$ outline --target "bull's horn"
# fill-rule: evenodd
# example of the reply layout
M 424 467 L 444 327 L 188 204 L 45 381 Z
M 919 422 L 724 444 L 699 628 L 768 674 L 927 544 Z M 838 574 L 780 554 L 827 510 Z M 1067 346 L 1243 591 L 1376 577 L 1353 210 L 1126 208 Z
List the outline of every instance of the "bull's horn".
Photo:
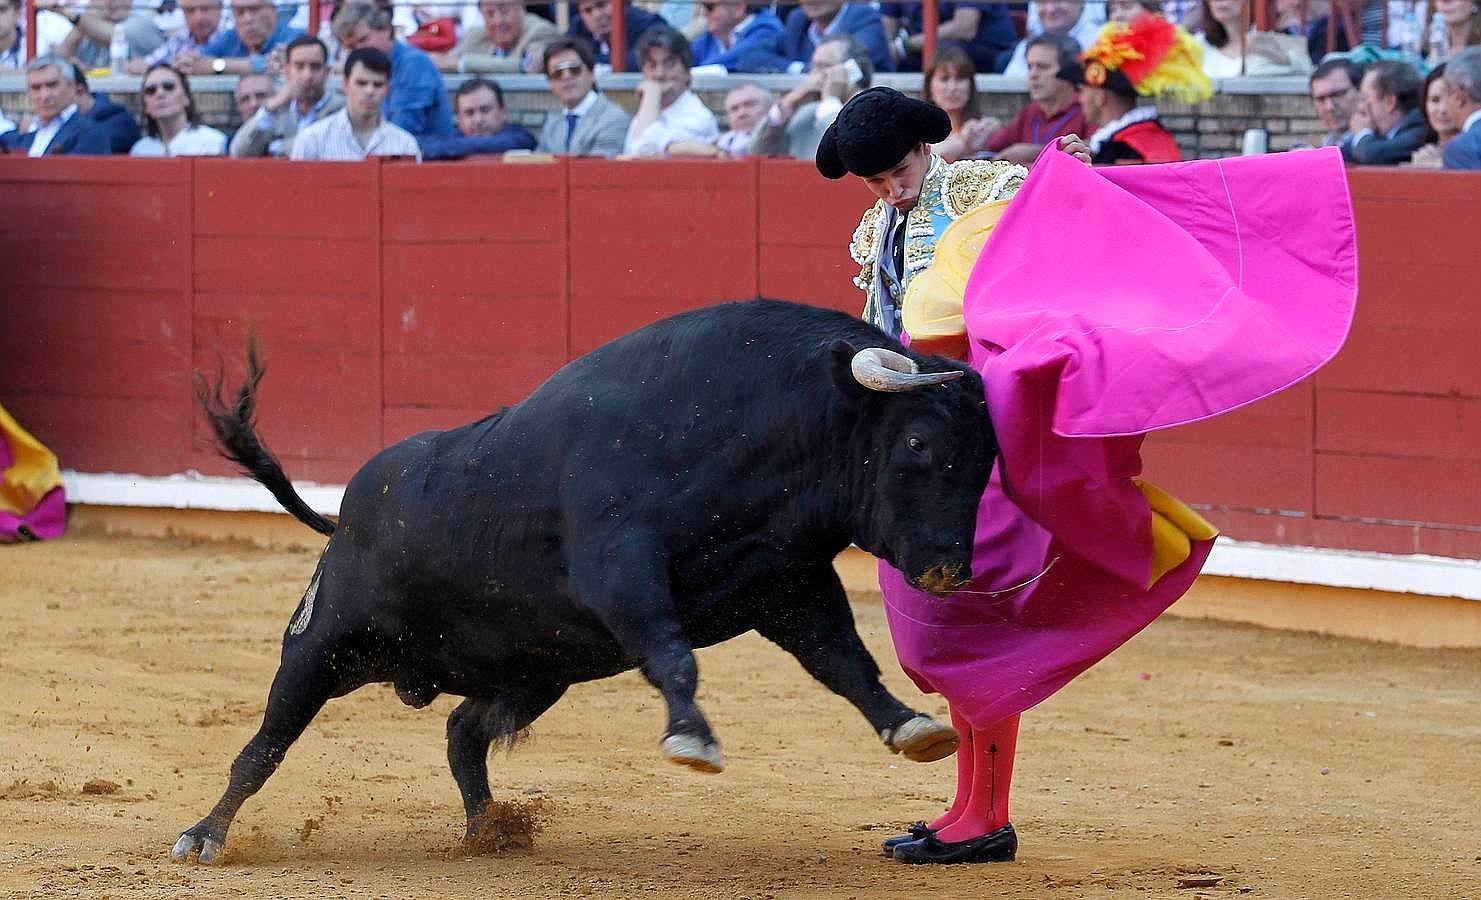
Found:
M 861 385 L 871 390 L 883 392 L 902 392 L 945 383 L 962 378 L 965 372 L 956 370 L 943 372 L 919 374 L 916 362 L 905 355 L 883 348 L 865 348 L 857 352 L 852 359 L 851 370 L 854 378 Z

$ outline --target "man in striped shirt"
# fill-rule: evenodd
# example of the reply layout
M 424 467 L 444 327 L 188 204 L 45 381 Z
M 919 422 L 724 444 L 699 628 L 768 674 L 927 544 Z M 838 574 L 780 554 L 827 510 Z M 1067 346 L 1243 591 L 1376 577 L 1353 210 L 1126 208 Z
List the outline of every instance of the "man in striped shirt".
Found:
M 382 117 L 382 108 L 390 83 L 392 64 L 387 55 L 375 48 L 362 47 L 350 53 L 345 63 L 343 88 L 345 107 L 340 112 L 310 125 L 297 135 L 290 157 L 295 160 L 358 161 L 373 156 L 413 156 L 420 162 L 421 154 L 416 139 L 407 131 Z

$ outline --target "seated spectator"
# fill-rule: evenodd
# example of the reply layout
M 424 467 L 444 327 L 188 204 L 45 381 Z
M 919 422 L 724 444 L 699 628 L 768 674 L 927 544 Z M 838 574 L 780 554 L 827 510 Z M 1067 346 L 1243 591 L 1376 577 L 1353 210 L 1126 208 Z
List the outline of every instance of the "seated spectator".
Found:
M 894 63 L 879 13 L 869 5 L 845 3 L 841 0 L 801 0 L 800 4 L 786 17 L 784 29 L 768 53 L 753 56 L 754 71 L 802 73 L 807 70 L 814 51 L 824 41 L 851 36 L 865 48 L 873 71 L 894 71 Z
M 1362 69 L 1346 58 L 1336 57 L 1317 66 L 1309 80 L 1310 94 L 1318 116 L 1329 129 L 1321 146 L 1340 146 L 1344 158 L 1350 162 L 1352 133 L 1349 127 L 1359 100 L 1358 86 L 1362 77 Z
M 1393 60 L 1381 60 L 1370 67 L 1360 82 L 1358 108 L 1351 121 L 1353 135 L 1351 157 L 1353 162 L 1365 165 L 1395 165 L 1409 161 L 1424 139 L 1425 125 L 1420 107 L 1423 82 L 1417 70 L 1409 63 Z
M 1425 79 L 1423 91 L 1424 103 L 1422 107 L 1426 128 L 1424 142 L 1415 152 L 1411 160 L 1413 166 L 1421 168 L 1441 168 L 1443 164 L 1443 147 L 1453 138 L 1459 134 L 1459 123 L 1452 121 L 1443 78 L 1446 67 L 1446 63 L 1442 63 L 1429 72 Z
M 7 150 L 20 150 L 32 157 L 47 155 L 108 155 L 110 151 L 107 135 L 91 120 L 81 114 L 77 102 L 76 70 L 71 62 L 57 56 L 45 55 L 32 60 L 26 67 L 26 87 L 35 128 L 23 134 L 13 131 L 0 135 L 0 146 Z
M 245 122 L 251 118 L 266 100 L 274 94 L 276 87 L 273 78 L 263 73 L 253 73 L 240 77 L 233 91 L 234 102 L 238 112 L 240 121 Z
M 1445 146 L 1443 157 L 1444 168 L 1448 170 L 1481 170 L 1481 47 L 1468 47 L 1448 57 L 1444 79 L 1447 102 L 1451 120 L 1459 124 L 1461 132 Z
M 748 155 L 754 130 L 773 104 L 774 96 L 771 91 L 753 82 L 747 82 L 731 90 L 725 98 L 725 108 L 729 130 L 716 141 L 716 146 L 722 156 L 729 158 L 740 158 Z
M 86 69 L 108 68 L 111 64 L 110 48 L 115 27 L 121 28 L 126 39 L 129 59 L 138 59 L 147 55 L 163 43 L 165 37 L 155 23 L 152 9 L 133 9 L 131 0 L 93 0 L 76 16 L 67 13 L 63 0 L 35 0 L 37 11 L 52 10 L 72 21 L 72 28 L 62 41 L 50 49 L 51 55 L 72 58 Z
M 1065 35 L 1071 37 L 1082 50 L 1087 49 L 1097 40 L 1101 22 L 1091 14 L 1085 0 L 1033 0 L 1033 8 L 1037 11 L 1042 30 L 1035 32 L 1031 31 L 1031 37 L 1038 34 Z M 1028 37 L 1016 44 L 1009 60 L 1002 70 L 1004 74 L 1024 77 L 1028 74 L 1026 57 Z
M 546 48 L 543 64 L 552 92 L 560 104 L 560 109 L 546 118 L 537 147 L 541 151 L 568 155 L 613 157 L 622 152 L 631 119 L 622 109 L 595 91 L 594 54 L 588 40 L 563 35 Z
M 1008 6 L 1000 2 L 951 2 L 937 4 L 937 51 L 958 46 L 968 53 L 977 71 L 997 73 L 1018 39 Z M 885 2 L 880 5 L 882 20 L 896 69 L 900 71 L 921 71 L 924 40 L 923 6 L 916 0 L 909 2 Z
M 1295 36 L 1274 32 L 1259 32 L 1247 23 L 1253 21 L 1248 0 L 1202 0 L 1203 30 L 1198 39 L 1203 50 L 1203 69 L 1210 78 L 1228 78 L 1242 75 L 1257 76 L 1304 75 L 1311 71 L 1311 61 L 1305 40 Z
M 222 74 L 276 73 L 280 61 L 273 51 L 287 44 L 303 32 L 290 26 L 286 18 L 279 23 L 276 7 L 268 0 L 230 0 L 234 27 L 219 34 L 199 50 L 186 49 L 176 57 L 174 65 L 178 70 L 197 75 Z
M 592 45 L 597 64 L 611 65 L 611 48 L 609 43 L 612 20 L 612 0 L 580 0 L 577 4 L 578 17 L 572 21 L 567 32 L 569 36 L 583 39 Z M 625 67 L 627 71 L 636 71 L 640 66 L 635 50 L 637 42 L 648 29 L 665 23 L 661 18 L 638 7 L 633 3 L 626 3 L 624 7 L 624 36 L 628 48 Z
M 1275 0 L 1275 30 L 1281 33 L 1305 39 L 1309 59 L 1315 63 L 1324 59 L 1328 53 L 1348 51 L 1352 45 L 1346 24 L 1340 15 L 1334 28 L 1329 0 Z
M 728 129 L 713 139 L 676 141 L 670 144 L 667 153 L 670 157 L 738 159 L 748 155 L 753 129 L 771 106 L 774 97 L 770 91 L 751 81 L 733 88 L 727 95 L 725 101 Z
M 225 134 L 201 123 L 199 113 L 185 75 L 167 64 L 156 64 L 145 73 L 141 90 L 144 135 L 131 147 L 130 156 L 140 157 L 217 156 L 226 153 L 227 139 Z
M 1142 13 L 1163 16 L 1163 5 L 1161 0 L 1108 0 L 1106 5 L 1107 11 L 1107 21 L 1118 22 L 1122 24 L 1129 24 Z
M 140 137 L 140 131 L 134 116 L 125 108 L 114 102 L 105 94 L 90 92 L 85 75 L 74 62 L 73 67 L 77 89 L 76 100 L 80 114 L 92 120 L 107 138 L 110 152 L 114 154 L 127 154 Z
M 925 100 L 946 112 L 951 123 L 951 134 L 943 141 L 932 145 L 933 152 L 949 162 L 972 156 L 1001 124 L 995 119 L 983 115 L 980 98 L 975 85 L 976 70 L 972 59 L 961 47 L 951 47 L 938 52 L 924 74 L 923 81 Z
M 377 49 L 391 61 L 391 80 L 383 114 L 386 119 L 419 139 L 426 136 L 446 136 L 454 133 L 450 105 L 441 74 L 427 54 L 396 39 L 391 24 L 391 12 L 382 7 L 358 2 L 344 6 L 333 18 L 333 32 L 346 52 L 367 47 Z
M 305 127 L 333 115 L 344 107 L 344 100 L 337 94 L 325 90 L 329 73 L 327 48 L 320 39 L 303 34 L 289 43 L 286 51 L 283 83 L 251 116 L 246 118 L 231 140 L 230 153 L 234 158 L 289 157 L 295 137 Z
M 0 72 L 20 71 L 23 67 L 26 59 L 26 42 L 24 32 L 24 19 L 21 0 L 0 0 Z
M 481 0 L 478 6 L 484 22 L 482 27 L 468 29 L 455 49 L 447 53 L 431 55 L 443 72 L 473 73 L 539 73 L 545 47 L 559 35 L 555 26 L 545 19 L 528 11 L 521 0 Z
M 382 115 L 392 83 L 395 67 L 389 56 L 379 48 L 364 46 L 350 51 L 345 63 L 343 85 L 345 106 L 334 114 L 308 125 L 298 133 L 291 150 L 292 160 L 357 161 L 374 156 L 410 156 L 422 159 L 417 138 Z
M 809 71 L 788 94 L 774 104 L 753 132 L 749 152 L 753 155 L 813 160 L 822 136 L 847 101 L 871 85 L 873 70 L 868 49 L 851 36 L 826 40 L 815 48 L 809 61 Z
M 485 78 L 476 77 L 463 83 L 454 95 L 454 111 L 459 134 L 445 137 L 428 136 L 421 141 L 424 160 L 457 159 L 480 154 L 500 154 L 513 150 L 533 150 L 536 146 L 536 139 L 528 130 L 507 121 L 507 113 L 502 90 L 498 84 Z
M 691 51 L 687 40 L 674 28 L 665 25 L 645 31 L 635 48 L 643 76 L 636 88 L 639 104 L 628 129 L 623 151 L 626 156 L 656 157 L 665 156 L 669 143 L 688 140 L 711 141 L 719 137 L 718 125 L 712 112 L 690 89 Z
M 1198 43 L 1187 32 L 1156 16 L 1139 16 L 1128 25 L 1108 22 L 1096 43 L 1082 55 L 1082 65 L 1064 74 L 1082 84 L 1081 101 L 1088 127 L 1095 129 L 1088 142 L 1094 164 L 1128 164 L 1179 161 L 1182 157 L 1174 137 L 1157 120 L 1156 106 L 1138 105 L 1138 97 L 1171 95 L 1186 103 L 1199 103 L 1213 95 L 1212 84 L 1200 67 Z
M 185 27 L 167 37 L 161 45 L 141 59 L 130 60 L 126 68 L 129 74 L 139 75 L 156 63 L 176 64 L 181 69 L 193 69 L 195 61 L 205 55 L 206 47 L 213 41 L 230 31 L 223 16 L 223 0 L 181 0 L 179 7 L 185 20 Z M 180 57 L 188 52 L 192 54 L 190 65 L 181 64 Z
M 1438 17 L 1442 20 L 1446 34 L 1445 55 L 1439 56 L 1438 61 L 1442 62 L 1466 47 L 1481 45 L 1481 0 L 1437 0 L 1429 6 L 1429 16 L 1426 20 L 1424 34 L 1429 35 L 1433 17 Z
M 1044 147 L 1065 134 L 1087 135 L 1090 131 L 1080 103 L 1077 85 L 1072 79 L 1077 69 L 1078 48 L 1071 37 L 1042 34 L 1028 40 L 1027 51 L 1029 103 L 1011 123 L 989 136 L 983 148 L 1000 158 L 1026 165 L 1032 164 Z
M 695 66 L 721 66 L 729 72 L 741 73 L 765 70 L 766 61 L 771 55 L 770 50 L 783 31 L 782 21 L 766 6 L 751 7 L 746 0 L 699 0 L 706 29 L 692 44 Z

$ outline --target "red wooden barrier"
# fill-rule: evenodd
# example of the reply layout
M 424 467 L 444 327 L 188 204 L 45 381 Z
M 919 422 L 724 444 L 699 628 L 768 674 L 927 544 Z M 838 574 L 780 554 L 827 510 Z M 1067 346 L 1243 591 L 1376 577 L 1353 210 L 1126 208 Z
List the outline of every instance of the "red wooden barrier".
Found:
M 545 165 L 300 164 L 222 160 L 6 160 L 0 169 L 0 399 L 74 470 L 158 475 L 187 470 L 229 474 L 212 453 L 192 405 L 190 369 L 238 371 L 244 326 L 256 323 L 272 369 L 261 398 L 264 435 L 298 478 L 341 483 L 376 449 L 415 431 L 462 423 L 523 397 L 560 364 L 619 334 L 683 309 L 761 293 L 855 312 L 861 303 L 846 245 L 870 196 L 855 181 L 827 182 L 805 164 L 752 160 L 724 164 L 567 162 Z M 1360 312 L 1348 345 L 1334 363 L 1309 382 L 1230 416 L 1155 436 L 1148 442 L 1148 476 L 1207 509 L 1232 537 L 1292 544 L 1472 557 L 1481 551 L 1481 370 L 1474 363 L 1481 322 L 1474 310 L 1481 265 L 1463 225 L 1481 220 L 1481 192 L 1467 175 L 1361 170 L 1351 173 L 1362 260 Z

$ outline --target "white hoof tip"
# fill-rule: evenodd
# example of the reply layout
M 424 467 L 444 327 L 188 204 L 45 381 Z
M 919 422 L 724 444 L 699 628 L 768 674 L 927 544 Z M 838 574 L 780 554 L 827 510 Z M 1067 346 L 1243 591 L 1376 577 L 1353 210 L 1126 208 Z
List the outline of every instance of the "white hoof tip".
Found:
M 187 833 L 181 835 L 172 848 L 170 855 L 175 862 L 187 862 L 194 851 L 199 850 L 198 862 L 204 864 L 210 864 L 214 862 L 222 849 L 223 843 L 213 838 L 200 838 Z
M 960 736 L 951 726 L 943 724 L 927 716 L 922 715 L 909 720 L 897 729 L 890 742 L 891 748 L 899 752 L 912 761 L 921 762 L 937 761 L 955 753 L 960 744 Z
M 711 742 L 707 743 L 694 735 L 669 735 L 661 742 L 661 753 L 671 762 L 703 772 L 713 774 L 722 772 L 724 768 L 724 758 L 717 743 Z

